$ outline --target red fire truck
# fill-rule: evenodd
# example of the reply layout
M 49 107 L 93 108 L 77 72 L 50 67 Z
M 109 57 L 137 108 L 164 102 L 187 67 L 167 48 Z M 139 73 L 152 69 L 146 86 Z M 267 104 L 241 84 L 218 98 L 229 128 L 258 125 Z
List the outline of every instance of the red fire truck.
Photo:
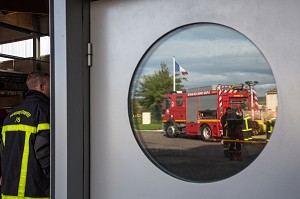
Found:
M 164 95 L 162 111 L 163 128 L 167 137 L 176 137 L 180 134 L 199 136 L 204 140 L 207 140 L 213 138 L 221 137 L 223 130 L 220 121 L 221 116 L 224 114 L 227 107 L 233 107 L 239 110 L 247 111 L 250 113 L 259 107 L 258 106 L 257 99 L 255 90 L 247 85 L 242 84 L 223 86 L 222 85 L 205 87 L 192 89 L 182 92 L 172 92 Z

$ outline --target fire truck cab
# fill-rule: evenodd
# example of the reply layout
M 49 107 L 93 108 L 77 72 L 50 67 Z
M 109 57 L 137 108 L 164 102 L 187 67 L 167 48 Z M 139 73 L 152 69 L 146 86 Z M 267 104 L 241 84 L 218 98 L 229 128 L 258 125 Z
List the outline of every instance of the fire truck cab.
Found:
M 240 111 L 246 111 L 251 109 L 251 106 L 257 107 L 257 99 L 247 85 L 239 84 L 238 85 L 224 86 L 221 85 L 197 88 L 188 90 L 183 92 L 171 92 L 164 95 L 162 111 L 162 116 L 163 128 L 167 137 L 176 137 L 181 134 L 196 136 L 200 136 L 204 141 L 213 138 L 221 137 L 223 132 L 220 120 L 222 115 L 224 114 L 227 107 L 233 107 Z M 251 96 L 254 99 L 251 101 Z

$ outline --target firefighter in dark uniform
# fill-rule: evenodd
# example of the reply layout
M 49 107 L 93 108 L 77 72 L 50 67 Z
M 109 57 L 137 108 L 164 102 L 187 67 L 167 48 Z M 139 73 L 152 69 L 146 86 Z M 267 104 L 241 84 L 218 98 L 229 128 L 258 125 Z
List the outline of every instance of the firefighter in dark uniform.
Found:
M 229 157 L 229 142 L 223 140 L 229 139 L 228 130 L 228 126 L 227 119 L 231 113 L 231 109 L 232 108 L 228 107 L 227 106 L 225 114 L 221 117 L 221 124 L 223 128 L 223 137 L 222 135 L 223 141 L 223 147 L 224 155 L 225 157 Z
M 25 102 L 13 109 L 5 119 L 1 135 L 1 149 L 2 185 L 1 190 L 2 199 L 29 199 L 33 198 L 46 199 L 50 197 L 50 112 L 50 81 L 48 73 L 38 72 L 33 72 L 28 77 L 26 83 L 29 89 L 27 93 Z
M 224 153 L 226 157 L 228 156 L 232 161 L 236 156 L 238 160 L 242 160 L 242 158 L 241 143 L 238 141 L 243 139 L 242 128 L 242 124 L 243 122 L 241 116 L 240 116 L 235 112 L 238 112 L 234 109 L 233 111 L 230 107 L 227 107 L 226 112 L 221 118 L 221 123 L 224 129 L 225 126 L 225 136 L 222 137 L 224 138 L 223 143 Z M 231 141 L 226 141 L 226 139 L 230 140 Z M 228 149 L 228 152 L 225 151 Z M 229 154 L 227 156 L 226 152 L 227 153 Z
M 266 123 L 266 128 L 267 132 L 266 137 L 266 141 L 268 142 L 271 136 L 274 126 L 275 126 L 276 118 L 273 118 L 269 119 Z

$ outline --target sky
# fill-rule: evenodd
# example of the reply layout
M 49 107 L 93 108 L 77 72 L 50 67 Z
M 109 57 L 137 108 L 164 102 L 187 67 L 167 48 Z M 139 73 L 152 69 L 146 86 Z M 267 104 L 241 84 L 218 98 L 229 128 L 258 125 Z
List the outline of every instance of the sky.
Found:
M 168 33 L 157 40 L 148 50 L 141 59 L 140 63 L 135 74 L 134 79 L 141 79 L 143 75 L 148 75 L 160 70 L 160 62 L 166 63 L 172 75 L 173 71 L 172 57 L 174 56 L 178 64 L 185 69 L 188 73 L 186 77 L 188 81 L 182 82 L 186 89 L 212 85 L 216 85 L 221 84 L 226 85 L 243 83 L 246 81 L 258 81 L 259 83 L 255 86 L 258 96 L 263 96 L 266 91 L 276 88 L 274 77 L 267 61 L 258 47 L 245 36 L 236 30 L 221 25 L 213 24 L 194 24 L 178 28 Z

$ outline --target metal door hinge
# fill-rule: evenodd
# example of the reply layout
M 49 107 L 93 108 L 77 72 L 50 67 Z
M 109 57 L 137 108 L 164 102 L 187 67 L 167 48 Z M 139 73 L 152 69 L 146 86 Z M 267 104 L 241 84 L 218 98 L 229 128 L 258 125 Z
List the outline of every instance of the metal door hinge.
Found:
M 88 51 L 87 58 L 88 66 L 90 66 L 91 68 L 92 64 L 92 43 L 88 43 Z

